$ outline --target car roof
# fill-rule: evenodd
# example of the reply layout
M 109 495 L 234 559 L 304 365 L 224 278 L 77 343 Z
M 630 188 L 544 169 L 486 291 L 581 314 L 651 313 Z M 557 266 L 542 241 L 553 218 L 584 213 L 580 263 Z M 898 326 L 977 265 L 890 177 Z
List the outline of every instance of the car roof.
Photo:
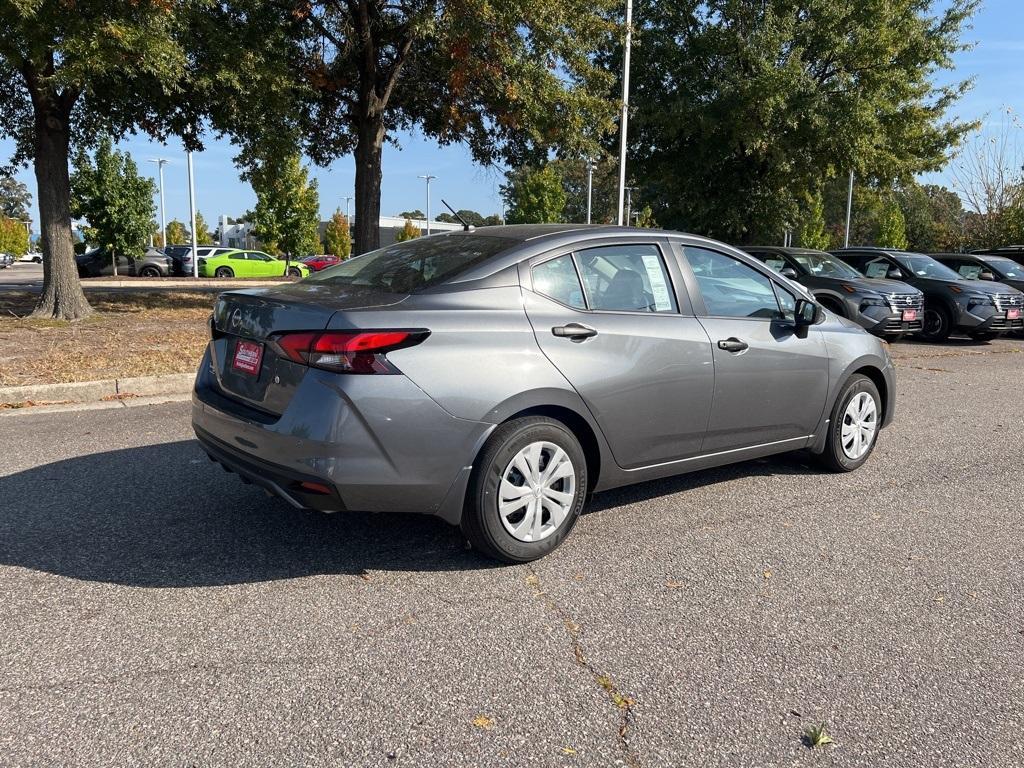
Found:
M 746 252 L 757 250 L 765 250 L 788 255 L 803 254 L 820 254 L 829 252 L 816 249 L 798 247 L 770 245 L 744 245 L 738 247 L 742 250 Z

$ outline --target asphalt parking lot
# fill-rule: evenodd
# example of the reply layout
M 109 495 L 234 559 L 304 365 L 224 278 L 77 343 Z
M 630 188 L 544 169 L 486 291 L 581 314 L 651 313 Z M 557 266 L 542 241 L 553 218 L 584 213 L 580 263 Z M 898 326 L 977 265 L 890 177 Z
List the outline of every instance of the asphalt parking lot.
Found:
M 565 545 L 532 567 L 497 567 L 466 550 L 457 531 L 429 518 L 299 513 L 208 464 L 191 438 L 187 403 L 84 412 L 0 414 L 0 645 L 0 765 L 108 765 L 779 766 L 1018 766 L 1024 764 L 1024 479 L 1022 453 L 1024 341 L 900 345 L 898 418 L 865 468 L 849 476 L 822 474 L 798 453 L 628 488 L 598 496 Z M 800 741 L 806 726 L 825 722 L 835 744 L 811 750 Z

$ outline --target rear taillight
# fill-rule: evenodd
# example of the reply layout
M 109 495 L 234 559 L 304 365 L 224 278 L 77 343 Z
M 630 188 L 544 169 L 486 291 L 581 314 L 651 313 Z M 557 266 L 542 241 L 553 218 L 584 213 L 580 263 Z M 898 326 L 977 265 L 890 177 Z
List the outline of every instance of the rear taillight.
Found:
M 387 360 L 385 353 L 419 344 L 429 335 L 429 331 L 422 329 L 407 330 L 375 330 L 353 331 L 295 332 L 276 334 L 268 339 L 279 355 L 294 362 L 336 372 L 359 374 L 390 374 L 399 373 L 398 369 Z

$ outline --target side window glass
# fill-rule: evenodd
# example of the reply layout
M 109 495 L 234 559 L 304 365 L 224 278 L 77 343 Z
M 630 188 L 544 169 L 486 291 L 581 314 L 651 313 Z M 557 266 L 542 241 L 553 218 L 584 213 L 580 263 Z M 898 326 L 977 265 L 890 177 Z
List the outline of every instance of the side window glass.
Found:
M 780 309 L 771 280 L 753 268 L 730 256 L 701 248 L 686 246 L 683 250 L 697 281 L 707 311 L 710 316 L 748 318 L 779 319 Z
M 571 255 L 564 255 L 542 263 L 534 267 L 532 271 L 534 290 L 563 304 L 578 309 L 586 309 L 583 291 Z
M 795 322 L 796 316 L 796 297 L 789 291 L 778 284 L 774 284 L 777 299 L 782 312 L 782 317 L 787 321 Z
M 972 280 L 976 280 L 980 278 L 980 275 L 983 270 L 981 266 L 968 262 L 957 262 L 957 270 L 960 275 L 966 279 Z
M 676 307 L 667 272 L 657 246 L 646 244 L 623 244 L 611 246 L 604 246 L 583 250 L 577 253 L 577 257 L 590 305 L 591 310 L 667 313 L 676 312 Z
M 246 254 L 241 252 L 239 253 L 232 254 L 228 257 L 234 260 L 246 260 Z

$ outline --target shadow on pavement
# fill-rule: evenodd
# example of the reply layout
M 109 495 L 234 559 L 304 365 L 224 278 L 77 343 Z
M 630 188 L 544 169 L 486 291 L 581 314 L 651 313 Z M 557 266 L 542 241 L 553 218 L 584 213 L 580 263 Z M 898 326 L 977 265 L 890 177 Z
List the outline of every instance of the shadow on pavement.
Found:
M 181 441 L 70 458 L 0 477 L 0 563 L 86 580 L 142 587 L 190 587 L 250 583 L 322 574 L 360 574 L 369 569 L 432 571 L 494 568 L 496 564 L 466 549 L 460 531 L 431 516 L 354 513 L 325 514 L 297 510 L 211 465 L 195 441 Z M 590 512 L 753 474 L 796 474 L 818 472 L 807 467 L 807 457 L 796 453 L 605 492 L 591 500 Z

